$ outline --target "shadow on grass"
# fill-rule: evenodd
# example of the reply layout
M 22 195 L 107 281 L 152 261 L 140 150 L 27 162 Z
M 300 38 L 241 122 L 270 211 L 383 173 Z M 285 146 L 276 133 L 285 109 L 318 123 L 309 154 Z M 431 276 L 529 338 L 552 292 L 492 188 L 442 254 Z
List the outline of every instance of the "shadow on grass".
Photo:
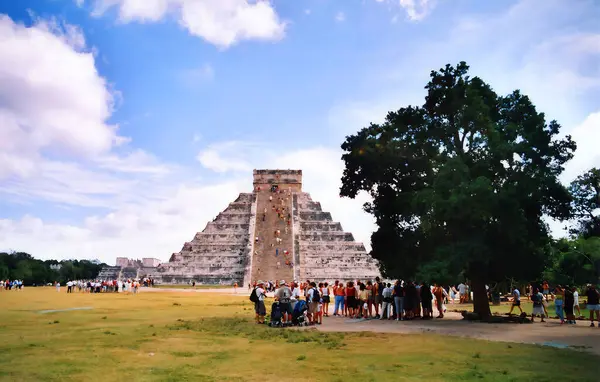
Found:
M 258 325 L 248 319 L 238 318 L 222 318 L 210 317 L 197 320 L 178 320 L 175 324 L 166 326 L 170 330 L 188 330 L 212 335 L 223 336 L 233 336 L 246 338 L 250 340 L 283 341 L 290 343 L 315 343 L 324 346 L 329 349 L 334 349 L 341 348 L 345 346 L 343 333 L 333 333 L 321 332 L 314 329 L 276 328 L 271 328 L 265 325 Z

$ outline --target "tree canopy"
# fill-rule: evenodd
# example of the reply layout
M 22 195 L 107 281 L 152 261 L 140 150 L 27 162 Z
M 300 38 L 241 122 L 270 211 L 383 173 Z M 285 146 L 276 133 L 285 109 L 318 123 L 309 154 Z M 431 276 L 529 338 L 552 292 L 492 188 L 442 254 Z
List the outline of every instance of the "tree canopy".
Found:
M 97 261 L 83 260 L 63 260 L 65 261 L 49 260 L 43 261 L 35 258 L 29 254 L 24 252 L 14 252 L 12 253 L 0 252 L 0 279 L 22 280 L 25 285 L 42 285 L 56 281 L 63 283 L 69 280 L 88 279 L 94 279 L 105 264 Z M 57 267 L 50 267 L 53 265 L 60 265 L 60 269 Z
M 516 91 L 504 96 L 497 95 L 481 78 L 468 76 L 469 65 L 463 61 L 454 67 L 450 65 L 431 73 L 424 105 L 410 106 L 389 113 L 382 124 L 373 124 L 348 137 L 342 145 L 345 168 L 342 179 L 341 196 L 353 198 L 363 190 L 371 195 L 373 201 L 366 204 L 364 209 L 375 217 L 378 229 L 371 237 L 372 255 L 381 262 L 383 275 L 407 279 L 422 275 L 436 275 L 441 278 L 451 279 L 461 275 L 470 279 L 473 287 L 475 311 L 484 317 L 490 315 L 485 286 L 487 282 L 504 280 L 508 277 L 522 279 L 538 276 L 545 267 L 551 242 L 549 229 L 542 219 L 544 214 L 562 221 L 570 217 L 571 197 L 567 189 L 558 180 L 564 165 L 573 155 L 576 146 L 569 136 L 559 140 L 560 125 L 555 121 L 547 122 L 543 113 L 538 112 L 528 97 Z
M 600 169 L 594 168 L 577 177 L 570 185 L 569 190 L 572 195 L 573 199 L 572 205 L 574 214 L 577 224 L 571 231 L 572 234 L 586 238 L 595 237 L 600 237 Z

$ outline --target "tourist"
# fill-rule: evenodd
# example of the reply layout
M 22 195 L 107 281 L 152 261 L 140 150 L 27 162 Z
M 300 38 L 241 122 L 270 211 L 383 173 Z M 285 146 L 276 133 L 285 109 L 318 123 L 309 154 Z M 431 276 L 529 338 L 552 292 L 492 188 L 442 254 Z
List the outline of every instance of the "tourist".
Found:
M 534 292 L 531 296 L 531 300 L 533 303 L 533 310 L 531 319 L 533 323 L 536 316 L 541 316 L 541 322 L 545 322 L 544 318 L 547 314 L 546 309 L 544 302 L 544 297 L 542 293 L 540 293 L 539 289 L 535 288 Z
M 296 303 L 300 298 L 300 290 L 298 284 L 299 283 L 293 282 L 291 286 L 291 291 L 290 306 L 292 310 L 292 312 L 295 307 Z
M 310 323 L 314 325 L 317 320 L 318 305 L 320 298 L 320 296 L 315 282 L 311 282 L 307 291 L 306 292 L 306 299 L 308 306 L 308 318 Z
M 353 282 L 349 281 L 345 289 L 346 296 L 347 316 L 350 317 L 354 317 L 355 314 L 357 310 L 357 292 Z
M 466 286 L 465 284 L 461 282 L 458 286 L 459 298 L 459 303 L 461 303 L 462 304 L 467 302 L 466 295 Z
M 433 311 L 432 302 L 434 297 L 430 287 L 427 283 L 423 283 L 420 288 L 420 296 L 422 308 L 422 319 L 433 319 Z M 419 306 L 418 302 L 416 305 Z
M 371 280 L 368 280 L 366 284 L 366 288 L 368 292 L 367 302 L 368 314 L 369 317 L 373 317 L 373 305 L 375 304 L 375 300 L 376 288 L 373 284 Z
M 73 283 L 70 279 L 66 284 L 67 286 L 67 293 L 72 293 Z
M 379 308 L 381 304 L 382 306 L 383 300 L 383 289 L 385 289 L 385 284 L 381 282 L 380 278 L 378 276 L 375 278 L 374 291 L 374 300 L 375 314 L 375 318 L 380 318 Z
M 264 285 L 263 281 L 258 280 L 257 285 L 258 285 L 255 290 L 256 291 L 257 301 L 255 302 L 256 324 L 264 324 L 265 320 L 266 312 L 266 308 L 264 302 L 265 294 Z
M 403 309 L 404 311 L 405 292 L 401 280 L 397 280 L 395 283 L 392 294 L 393 295 L 395 311 L 395 316 L 397 321 L 402 321 L 404 318 Z
M 550 296 L 549 283 L 546 281 L 544 281 L 542 285 L 542 289 L 544 298 L 548 301 Z
M 321 293 L 323 305 L 323 316 L 328 317 L 329 306 L 330 300 L 330 290 L 329 285 L 326 281 L 324 284 L 323 282 L 321 289 Z
M 438 314 L 437 318 L 442 318 L 444 317 L 444 313 L 443 300 L 446 294 L 444 288 L 436 283 L 434 283 L 433 296 L 435 300 L 437 309 L 439 314 Z
M 279 301 L 279 305 L 282 316 L 282 323 L 285 324 L 289 322 L 291 323 L 291 319 L 292 311 L 290 303 L 292 292 L 288 285 L 286 284 L 285 280 L 281 280 L 279 284 L 280 286 L 276 291 L 274 296 L 276 301 Z
M 555 310 L 557 315 L 560 319 L 560 323 L 564 325 L 564 310 L 563 312 L 564 304 L 564 291 L 560 285 L 558 285 L 555 289 L 554 294 L 555 306 Z
M 508 314 L 512 316 L 512 312 L 516 306 L 520 311 L 522 315 L 523 311 L 521 307 L 520 294 L 520 293 L 519 289 L 515 287 L 512 294 L 513 295 L 513 299 L 512 303 L 511 308 Z
M 59 292 L 60 292 L 60 282 L 56 281 L 55 282 L 56 291 Z
M 596 320 L 598 323 L 599 328 L 600 326 L 600 295 L 596 288 L 594 284 L 589 284 L 586 291 L 587 303 L 587 308 L 589 312 L 590 316 L 590 320 L 591 322 L 590 327 L 594 327 L 594 316 L 596 316 Z
M 368 318 L 368 310 L 367 312 L 368 305 L 367 301 L 369 296 L 369 292 L 366 288 L 365 284 L 361 283 L 359 284 L 358 301 L 359 313 L 357 313 L 356 318 L 364 317 L 362 318 Z
M 344 309 L 345 289 L 342 283 L 339 282 L 339 280 L 336 280 L 333 289 L 334 296 L 335 300 L 334 313 L 333 315 L 336 316 L 345 315 Z
M 579 295 L 578 291 L 576 287 L 573 287 L 573 292 L 574 306 L 573 304 L 574 311 L 578 312 L 577 313 L 577 317 L 581 317 L 581 312 L 579 304 Z
M 576 324 L 576 322 L 573 311 L 574 309 L 574 301 L 573 290 L 568 284 L 564 290 L 564 308 L 566 319 L 567 324 Z
M 382 303 L 381 314 L 379 317 L 380 320 L 387 319 L 391 319 L 391 308 L 393 304 L 393 290 L 391 287 L 391 283 L 389 283 L 382 289 L 381 300 Z M 381 283 L 382 286 L 386 284 Z

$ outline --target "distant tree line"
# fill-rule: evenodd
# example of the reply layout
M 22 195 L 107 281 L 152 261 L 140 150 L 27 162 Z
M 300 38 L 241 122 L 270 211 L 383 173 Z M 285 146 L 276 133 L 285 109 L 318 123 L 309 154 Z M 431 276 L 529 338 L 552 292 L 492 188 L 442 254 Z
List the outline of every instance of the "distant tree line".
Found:
M 50 260 L 42 261 L 25 252 L 11 252 L 13 253 L 0 252 L 0 279 L 22 280 L 25 285 L 42 285 L 58 281 L 64 284 L 67 280 L 88 279 L 92 279 L 96 278 L 100 271 L 106 264 L 98 261 L 82 260 Z

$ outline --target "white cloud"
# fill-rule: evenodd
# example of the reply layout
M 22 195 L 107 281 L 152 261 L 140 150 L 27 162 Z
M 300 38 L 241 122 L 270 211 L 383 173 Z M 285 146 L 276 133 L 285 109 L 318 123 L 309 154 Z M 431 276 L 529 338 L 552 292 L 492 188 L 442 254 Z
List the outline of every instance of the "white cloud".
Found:
M 181 72 L 179 77 L 183 84 L 187 86 L 195 86 L 204 83 L 209 82 L 213 80 L 215 76 L 215 71 L 211 64 L 206 63 L 196 68 L 185 70 Z
M 305 9 L 304 12 L 306 15 L 310 15 L 312 11 L 310 10 L 312 9 Z
M 435 0 L 375 0 L 376 2 L 381 3 L 385 3 L 394 6 L 398 6 L 402 8 L 406 13 L 408 19 L 412 21 L 420 21 L 427 17 L 431 12 L 435 6 Z M 395 15 L 392 22 L 394 22 L 398 19 Z
M 281 20 L 270 1 L 258 0 L 164 0 L 96 0 L 93 14 L 97 16 L 102 15 L 114 7 L 118 8 L 119 20 L 125 23 L 136 21 L 141 22 L 156 22 L 164 18 L 168 15 L 173 15 L 181 26 L 187 29 L 189 33 L 221 48 L 227 48 L 239 42 L 246 40 L 257 40 L 278 41 L 285 36 L 286 23 Z
M 341 22 L 345 21 L 346 17 L 344 13 L 345 12 L 339 12 L 335 15 L 335 19 L 337 22 Z
M 211 145 L 199 153 L 197 157 L 202 166 L 210 170 L 221 173 L 236 171 L 247 172 L 252 170 L 251 164 L 246 160 L 250 152 L 256 152 L 257 145 L 250 143 L 235 141 L 221 143 Z
M 81 7 L 83 7 L 85 0 L 74 0 L 76 5 L 76 6 Z
M 109 213 L 87 217 L 79 224 L 60 224 L 47 222 L 39 218 L 27 215 L 18 220 L 0 219 L 0 249 L 15 249 L 27 251 L 38 257 L 49 258 L 97 258 L 112 263 L 117 256 L 141 257 L 146 256 L 168 260 L 171 253 L 179 250 L 184 242 L 189 240 L 242 192 L 252 192 L 252 168 L 283 168 L 302 169 L 304 177 L 304 190 L 311 193 L 313 199 L 322 203 L 323 209 L 332 213 L 334 220 L 342 222 L 344 229 L 369 246 L 371 232 L 374 228 L 373 219 L 362 211 L 362 205 L 368 198 L 361 194 L 357 200 L 342 199 L 338 197 L 343 164 L 340 158 L 341 152 L 326 148 L 316 148 L 292 151 L 282 155 L 265 145 L 246 144 L 239 142 L 225 142 L 213 145 L 210 151 L 223 161 L 211 166 L 221 175 L 216 181 L 188 181 L 169 186 L 153 198 L 141 197 L 145 193 L 122 180 L 108 179 L 82 179 L 71 187 L 80 188 L 73 193 L 90 190 L 105 190 L 111 193 L 106 200 L 115 202 L 115 206 Z M 119 201 L 116 195 L 136 190 L 130 201 Z M 244 168 L 231 164 L 243 163 Z M 91 201 L 99 201 L 98 197 L 90 198 Z M 229 157 L 234 152 L 234 158 Z
M 270 148 L 274 146 L 267 143 L 260 144 L 232 141 L 212 145 L 198 156 L 203 166 L 221 174 L 233 173 L 229 176 L 244 176 L 249 180 L 245 187 L 246 191 L 250 186 L 250 175 L 252 169 L 301 169 L 303 173 L 303 189 L 311 194 L 314 200 L 320 201 L 324 209 L 332 213 L 334 219 L 341 222 L 346 230 L 353 233 L 357 239 L 364 242 L 366 246 L 370 248 L 370 236 L 375 228 L 373 218 L 362 210 L 362 205 L 368 201 L 368 196 L 362 194 L 355 200 L 343 199 L 339 198 L 343 168 L 342 154 L 341 150 L 322 147 L 292 150 L 283 154 Z
M 566 182 L 571 182 L 577 177 L 593 167 L 600 168 L 600 151 L 598 148 L 600 141 L 600 111 L 589 115 L 582 123 L 569 131 L 573 139 L 577 144 L 577 149 L 575 157 L 571 161 L 567 163 L 562 179 Z
M 46 153 L 92 159 L 105 154 L 126 139 L 118 135 L 116 126 L 107 122 L 112 112 L 115 101 L 115 93 L 111 92 L 105 80 L 97 73 L 93 54 L 84 50 L 85 40 L 79 28 L 51 20 L 37 20 L 35 25 L 29 28 L 14 22 L 8 16 L 0 16 L 0 74 L 0 150 L 3 159 L 0 163 L 0 179 L 13 175 L 32 176 L 39 159 Z

